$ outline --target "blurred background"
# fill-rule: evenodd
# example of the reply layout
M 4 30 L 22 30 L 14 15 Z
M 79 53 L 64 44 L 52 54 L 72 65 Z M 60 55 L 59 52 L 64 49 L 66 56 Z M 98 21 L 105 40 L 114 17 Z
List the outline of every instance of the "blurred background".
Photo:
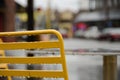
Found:
M 1 32 L 14 31 L 20 31 L 35 30 L 50 29 L 54 29 L 59 31 L 63 37 L 64 38 L 64 42 L 65 50 L 71 50 L 74 54 L 74 50 L 80 53 L 89 52 L 95 52 L 93 51 L 99 52 L 99 51 L 104 53 L 107 54 L 106 52 L 110 53 L 115 51 L 116 52 L 120 52 L 120 0 L 0 0 L 0 30 Z M 87 56 L 71 55 L 66 55 L 69 74 L 69 80 L 103 80 L 103 75 L 102 71 L 103 67 L 103 57 L 101 56 Z M 21 36 L 23 37 L 15 38 L 3 38 L 5 42 L 6 41 L 19 41 L 23 40 L 28 41 L 32 41 L 36 39 L 37 38 L 33 36 L 31 37 Z M 118 63 L 117 67 L 118 66 L 117 70 L 118 80 L 120 79 L 120 71 L 119 67 L 120 63 L 119 62 L 120 60 L 119 55 L 117 59 Z M 41 41 L 43 39 L 54 38 L 54 36 L 44 36 L 44 35 L 39 37 Z M 70 66 L 73 65 L 75 66 Z
M 55 29 L 59 30 L 64 38 L 76 38 L 93 39 L 100 40 L 115 41 L 119 41 L 120 39 L 120 28 L 119 30 L 120 24 L 120 9 L 119 11 L 120 5 L 120 1 L 118 0 L 64 0 L 60 1 L 52 0 L 34 0 L 30 1 L 24 0 L 19 0 L 7 1 L 1 0 L 0 5 L 0 31 L 22 31 L 32 29 L 32 30 L 35 29 L 35 30 L 40 29 L 46 29 L 48 28 Z

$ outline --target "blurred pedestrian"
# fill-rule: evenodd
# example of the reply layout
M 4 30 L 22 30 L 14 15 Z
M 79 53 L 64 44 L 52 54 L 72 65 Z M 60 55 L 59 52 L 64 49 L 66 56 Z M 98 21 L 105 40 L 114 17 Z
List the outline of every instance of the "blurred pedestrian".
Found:
M 43 10 L 40 8 L 39 7 L 35 13 L 35 29 L 37 30 L 41 29 L 45 29 L 46 22 L 45 18 L 45 14 Z

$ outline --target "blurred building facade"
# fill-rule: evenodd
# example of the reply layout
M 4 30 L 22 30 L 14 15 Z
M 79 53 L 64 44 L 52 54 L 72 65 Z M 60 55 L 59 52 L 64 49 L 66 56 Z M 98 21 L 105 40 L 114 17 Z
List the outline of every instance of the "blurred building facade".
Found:
M 73 33 L 73 25 L 74 13 L 72 11 L 66 10 L 67 11 L 60 12 L 59 15 L 59 29 L 66 31 L 65 35 L 66 33 L 66 37 L 71 38 L 73 35 L 72 31 Z
M 88 8 L 84 9 L 85 8 L 80 8 L 79 12 L 77 13 L 75 19 L 74 23 L 76 24 L 82 22 L 86 23 L 88 26 L 97 26 L 101 29 L 107 27 L 120 27 L 120 14 L 119 16 L 120 12 L 120 0 L 87 0 L 88 2 Z

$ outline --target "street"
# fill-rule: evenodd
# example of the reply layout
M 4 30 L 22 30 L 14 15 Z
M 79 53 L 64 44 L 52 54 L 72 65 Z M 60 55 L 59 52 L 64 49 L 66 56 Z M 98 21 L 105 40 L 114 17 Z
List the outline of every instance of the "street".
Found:
M 103 80 L 103 66 L 102 68 L 103 64 L 103 60 L 102 62 L 103 57 L 101 56 L 94 56 L 90 55 L 92 56 L 87 55 L 89 56 L 84 55 L 86 56 L 80 55 L 68 55 L 66 56 L 67 60 L 67 63 L 69 75 L 69 80 Z M 120 46 L 120 43 L 118 42 L 110 43 L 112 42 L 102 41 L 89 40 L 79 39 L 66 39 L 64 40 L 65 48 L 66 49 L 98 49 L 96 48 L 108 49 L 119 50 Z M 120 57 L 118 57 L 118 67 L 120 67 Z M 118 72 L 120 76 L 120 69 L 118 69 Z M 120 79 L 120 78 L 119 76 L 118 80 Z
M 76 38 L 78 39 L 64 39 L 64 43 L 65 49 L 99 49 L 97 48 L 108 49 L 119 50 L 120 46 L 120 42 L 114 42 L 104 41 L 90 40 L 82 39 Z

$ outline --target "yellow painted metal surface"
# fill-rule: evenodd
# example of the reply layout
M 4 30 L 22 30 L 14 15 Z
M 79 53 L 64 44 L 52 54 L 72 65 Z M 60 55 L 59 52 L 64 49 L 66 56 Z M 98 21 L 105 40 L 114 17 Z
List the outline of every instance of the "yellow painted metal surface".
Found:
M 29 31 L 13 32 L 2 32 L 0 33 L 0 37 L 9 36 L 17 36 L 28 35 L 32 35 L 49 34 L 55 34 L 57 36 L 58 40 L 56 41 L 45 41 L 29 42 L 8 42 L 0 43 L 0 50 L 7 50 L 24 49 L 33 49 L 50 48 L 59 48 L 60 50 L 60 54 L 59 56 L 55 56 L 33 57 L 1 57 L 0 59 L 0 63 L 6 63 L 17 64 L 15 63 L 20 64 L 62 64 L 62 66 L 63 70 L 59 71 L 61 70 L 6 70 L 0 69 L 0 76 L 19 76 L 34 77 L 38 77 L 53 78 L 51 77 L 56 78 L 64 78 L 64 80 L 68 80 L 68 76 L 65 57 L 64 50 L 64 48 L 63 39 L 61 35 L 58 31 L 50 29 L 48 30 L 41 30 Z
M 57 41 L 48 42 L 47 40 L 46 42 L 40 41 L 42 42 L 38 41 L 40 42 L 28 42 L 30 43 L 26 42 L 17 42 L 5 43 L 1 43 L 0 45 L 0 49 L 4 49 L 5 51 L 5 49 L 9 50 L 20 49 L 36 49 L 49 48 L 59 48 L 60 47 L 60 43 Z
M 42 64 L 58 64 L 62 63 L 62 61 L 61 57 L 57 57 L 53 56 L 55 57 L 21 57 L 23 58 L 19 57 L 6 57 L 0 58 L 0 63 L 6 63 L 19 64 L 37 64 L 41 63 Z
M 6 76 L 14 76 L 12 75 L 16 76 L 20 76 L 31 77 L 38 77 L 43 78 L 41 77 L 50 78 L 61 78 L 65 77 L 65 75 L 64 71 L 56 70 L 55 71 L 51 70 L 47 71 L 48 70 L 0 70 L 0 74 Z
M 0 63 L 0 69 L 8 70 L 8 64 L 6 63 Z M 4 50 L 0 50 L 0 59 L 6 57 L 5 54 Z M 11 80 L 11 77 L 9 76 L 6 78 L 9 80 Z M 0 43 L 3 43 L 1 39 L 0 38 Z
M 3 65 L 1 62 L 0 67 L 0 69 L 7 69 L 8 67 L 6 66 L 8 65 L 4 63 Z

